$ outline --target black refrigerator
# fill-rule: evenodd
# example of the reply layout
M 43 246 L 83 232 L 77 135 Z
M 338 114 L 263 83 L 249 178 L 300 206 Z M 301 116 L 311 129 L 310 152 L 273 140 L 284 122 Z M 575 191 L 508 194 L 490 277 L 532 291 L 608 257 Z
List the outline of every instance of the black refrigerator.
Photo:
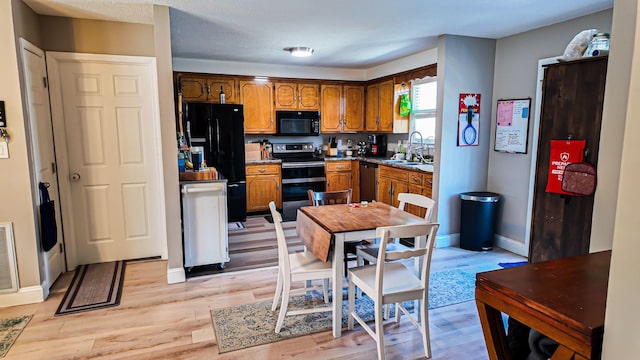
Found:
M 227 197 L 228 221 L 246 221 L 246 203 L 245 196 L 246 186 L 244 140 L 244 129 L 243 106 L 234 104 L 184 103 L 183 108 L 183 125 L 187 132 L 187 139 L 192 147 L 197 146 L 203 147 L 204 151 L 203 155 L 207 166 L 216 168 L 220 177 L 227 180 Z

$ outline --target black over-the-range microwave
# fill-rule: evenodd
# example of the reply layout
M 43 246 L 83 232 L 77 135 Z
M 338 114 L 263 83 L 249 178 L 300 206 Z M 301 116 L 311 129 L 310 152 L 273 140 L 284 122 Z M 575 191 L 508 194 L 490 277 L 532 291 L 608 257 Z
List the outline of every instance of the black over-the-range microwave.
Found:
M 276 135 L 287 136 L 315 136 L 320 134 L 320 113 L 317 111 L 276 111 Z

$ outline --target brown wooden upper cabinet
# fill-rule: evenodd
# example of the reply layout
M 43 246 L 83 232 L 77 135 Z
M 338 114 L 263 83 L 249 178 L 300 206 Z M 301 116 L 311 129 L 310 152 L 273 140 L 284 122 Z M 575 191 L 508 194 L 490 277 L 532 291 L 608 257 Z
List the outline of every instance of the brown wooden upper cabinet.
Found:
M 244 109 L 244 125 L 246 134 L 275 134 L 276 130 L 276 126 L 274 117 L 273 86 L 272 81 L 240 81 L 240 101 L 243 105 Z
M 319 84 L 288 82 L 275 82 L 275 110 L 295 110 L 316 111 L 320 111 L 320 88 Z
M 219 103 L 219 96 L 221 87 L 225 94 L 225 103 L 238 103 L 237 98 L 237 83 L 236 79 L 232 77 L 216 76 L 194 76 L 182 74 L 180 78 L 180 85 L 182 89 L 183 101 L 185 101 Z
M 321 97 L 321 133 L 330 133 L 355 132 L 364 130 L 364 90 L 363 86 L 355 85 L 329 84 L 323 84 L 320 89 Z
M 393 79 L 373 84 L 367 86 L 366 91 L 366 107 L 365 130 L 369 132 L 393 132 L 393 108 L 394 86 Z

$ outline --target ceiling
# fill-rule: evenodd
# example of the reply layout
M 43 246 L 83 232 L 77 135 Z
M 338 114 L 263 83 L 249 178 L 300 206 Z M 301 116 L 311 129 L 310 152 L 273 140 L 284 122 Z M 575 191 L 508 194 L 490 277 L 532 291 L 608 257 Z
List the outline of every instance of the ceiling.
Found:
M 436 47 L 438 35 L 447 34 L 497 39 L 613 7 L 613 0 L 591 0 L 569 1 L 547 0 L 463 0 L 453 1 L 431 0 L 332 0 L 314 1 L 292 0 L 22 0 L 38 14 L 149 24 L 153 23 L 153 4 L 170 6 L 172 57 L 268 64 L 313 66 L 354 69 L 364 69 Z M 307 58 L 294 58 L 282 49 L 295 46 L 308 46 L 315 49 L 314 56 Z

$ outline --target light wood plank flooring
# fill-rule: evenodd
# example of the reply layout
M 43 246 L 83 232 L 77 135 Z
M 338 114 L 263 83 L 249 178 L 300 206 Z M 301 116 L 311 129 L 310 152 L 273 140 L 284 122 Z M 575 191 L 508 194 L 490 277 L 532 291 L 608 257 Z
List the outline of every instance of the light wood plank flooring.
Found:
M 54 285 L 49 299 L 42 303 L 0 309 L 0 319 L 34 313 L 33 318 L 4 359 L 261 359 L 376 359 L 375 342 L 358 326 L 352 331 L 344 331 L 342 339 L 334 339 L 329 331 L 220 355 L 217 349 L 209 312 L 212 308 L 219 308 L 273 298 L 277 268 L 272 268 L 225 273 L 193 278 L 184 283 L 166 285 L 166 260 L 128 263 L 124 284 L 124 290 L 120 306 L 77 314 L 55 317 L 54 313 L 73 275 L 71 272 L 63 274 Z M 433 359 L 487 359 L 483 337 L 474 301 L 430 310 L 430 319 Z M 499 262 L 522 261 L 521 257 L 498 249 L 488 252 L 471 252 L 453 248 L 434 249 L 432 272 L 456 267 L 472 272 L 496 269 Z M 388 359 L 423 359 L 421 337 L 404 317 L 399 325 L 391 321 L 385 325 L 385 348 Z

